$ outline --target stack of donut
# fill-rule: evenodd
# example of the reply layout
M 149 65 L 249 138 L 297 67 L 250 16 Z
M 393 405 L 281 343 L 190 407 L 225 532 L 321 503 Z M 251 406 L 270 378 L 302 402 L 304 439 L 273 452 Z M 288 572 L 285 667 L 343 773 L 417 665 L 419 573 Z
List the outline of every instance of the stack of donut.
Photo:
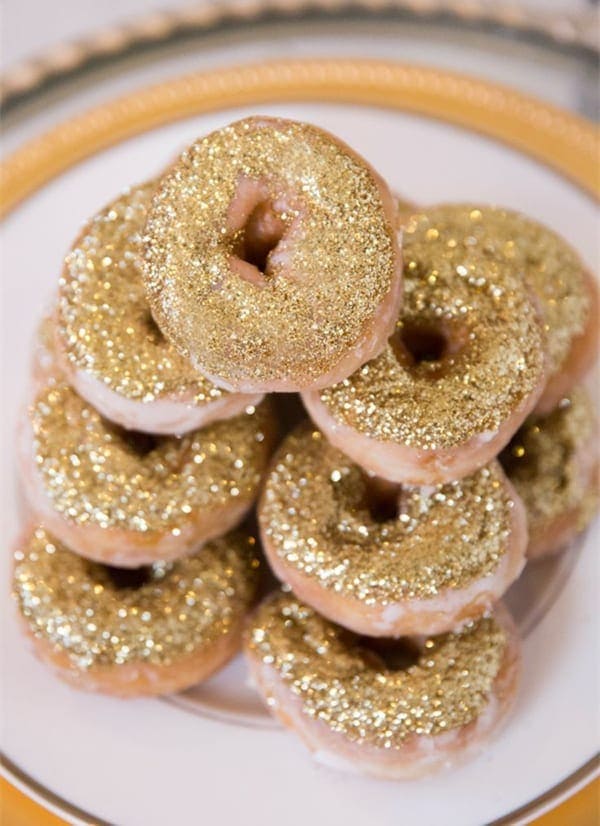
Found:
M 85 226 L 66 258 L 53 310 L 40 325 L 33 357 L 31 397 L 18 434 L 19 465 L 32 518 L 16 549 L 14 583 L 21 621 L 37 652 L 62 677 L 78 687 L 123 696 L 161 694 L 187 688 L 216 672 L 240 649 L 245 619 L 258 594 L 260 566 L 255 537 L 241 524 L 255 502 L 274 444 L 276 425 L 272 403 L 260 394 L 227 393 L 202 376 L 169 344 L 153 321 L 141 274 L 144 229 L 156 183 L 131 188 L 99 212 Z
M 14 588 L 21 620 L 39 655 L 74 685 L 121 695 L 161 693 L 185 688 L 212 674 L 243 644 L 255 685 L 271 709 L 324 763 L 392 778 L 415 777 L 453 763 L 478 750 L 507 715 L 516 694 L 520 663 L 519 633 L 500 600 L 527 561 L 561 550 L 588 524 L 597 507 L 597 438 L 594 411 L 581 382 L 596 357 L 598 312 L 595 284 L 574 251 L 553 232 L 515 212 L 472 204 L 450 204 L 421 209 L 396 199 L 376 172 L 350 148 L 317 127 L 279 119 L 249 118 L 200 139 L 158 178 L 124 193 L 89 221 L 67 256 L 55 306 L 40 328 L 33 367 L 32 395 L 17 442 L 32 520 L 15 553 Z M 252 610 L 259 590 L 259 545 L 243 521 L 258 496 L 258 530 L 265 558 L 283 585 Z M 269 394 L 300 393 L 308 416 L 291 428 Z M 271 460 L 277 432 L 285 434 Z

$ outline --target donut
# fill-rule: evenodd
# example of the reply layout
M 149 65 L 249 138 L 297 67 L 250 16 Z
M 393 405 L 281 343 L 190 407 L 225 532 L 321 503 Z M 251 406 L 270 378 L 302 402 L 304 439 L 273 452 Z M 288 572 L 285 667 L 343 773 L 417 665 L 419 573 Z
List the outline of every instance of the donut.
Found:
M 259 522 L 263 547 L 274 573 L 302 599 L 326 617 L 358 633 L 373 636 L 394 636 L 445 632 L 486 612 L 520 574 L 525 562 L 527 535 L 524 507 L 496 461 L 462 480 L 425 488 L 404 488 L 368 477 L 357 465 L 328 443 L 322 434 L 304 425 L 284 440 L 273 460 L 260 501 Z
M 583 263 L 576 251 L 561 237 L 547 227 L 520 213 L 499 207 L 480 207 L 484 220 L 493 220 L 495 228 L 495 237 L 487 239 L 488 250 L 503 258 L 526 279 L 540 307 L 545 322 L 548 362 L 547 383 L 535 409 L 541 414 L 551 412 L 561 400 L 585 375 L 596 360 L 598 349 L 598 288 L 596 280 Z M 404 225 L 418 209 L 416 205 L 396 195 L 400 225 Z M 479 209 L 474 205 L 467 205 L 469 209 Z
M 507 611 L 499 604 L 492 615 L 470 622 L 459 631 L 433 637 L 423 636 L 381 644 L 356 636 L 320 616 L 289 593 L 277 593 L 261 605 L 251 619 L 245 638 L 245 650 L 254 682 L 273 713 L 300 736 L 316 759 L 332 767 L 395 779 L 414 778 L 445 768 L 476 753 L 508 714 L 515 697 L 520 674 L 520 645 L 517 632 Z
M 588 371 L 596 359 L 598 348 L 598 286 L 592 274 L 588 271 L 575 250 L 555 232 L 520 213 L 509 210 L 490 208 L 482 211 L 493 220 L 497 230 L 495 242 L 491 242 L 494 251 L 521 272 L 530 285 L 541 307 L 547 333 L 548 372 L 546 387 L 536 407 L 539 414 L 550 413 Z
M 526 508 L 529 534 L 528 558 L 533 559 L 554 553 L 566 547 L 573 538 L 587 527 L 598 508 L 598 425 L 592 402 L 583 387 L 577 387 L 569 396 L 564 398 L 553 412 L 544 416 L 534 415 L 528 419 L 499 457 L 506 472 L 519 494 Z
M 153 315 L 164 334 L 192 364 L 218 386 L 237 392 L 288 391 L 328 385 L 344 378 L 380 351 L 395 325 L 401 299 L 401 266 L 396 227 L 396 206 L 387 186 L 362 158 L 337 139 L 317 127 L 282 119 L 259 117 L 240 120 L 195 142 L 161 179 L 147 216 L 144 276 Z
M 207 544 L 200 553 L 171 563 L 155 563 L 146 569 L 124 570 L 94 563 L 73 553 L 42 526 L 30 528 L 14 553 L 13 589 L 21 625 L 39 658 L 53 669 L 58 676 L 77 688 L 125 697 L 164 694 L 184 689 L 209 677 L 239 651 L 244 620 L 257 592 L 259 566 L 253 539 L 237 531 Z
M 180 434 L 241 413 L 244 408 L 261 400 L 261 394 L 250 396 L 228 393 L 205 378 L 167 341 L 152 318 L 140 272 L 143 232 L 149 205 L 156 183 L 152 181 L 127 190 L 94 216 L 83 229 L 66 258 L 59 288 L 56 328 L 57 349 L 65 375 L 80 395 L 109 419 L 126 428 L 156 434 Z
M 493 214 L 450 204 L 413 215 L 403 229 L 405 304 L 395 332 L 380 355 L 344 380 L 327 389 L 304 391 L 302 397 L 311 417 L 331 442 L 370 472 L 391 481 L 417 485 L 433 485 L 465 477 L 492 460 L 514 434 L 540 398 L 545 379 L 544 333 L 537 308 L 527 286 L 512 266 L 489 251 L 497 232 Z
M 195 551 L 201 544 L 232 529 L 246 514 L 257 496 L 262 476 L 266 469 L 275 432 L 272 409 L 267 401 L 229 420 L 217 422 L 182 436 L 155 436 L 126 430 L 107 421 L 66 383 L 52 381 L 39 390 L 23 419 L 18 437 L 21 470 L 26 495 L 33 512 L 58 539 L 74 551 L 95 561 L 122 567 L 136 567 L 160 560 L 170 560 Z

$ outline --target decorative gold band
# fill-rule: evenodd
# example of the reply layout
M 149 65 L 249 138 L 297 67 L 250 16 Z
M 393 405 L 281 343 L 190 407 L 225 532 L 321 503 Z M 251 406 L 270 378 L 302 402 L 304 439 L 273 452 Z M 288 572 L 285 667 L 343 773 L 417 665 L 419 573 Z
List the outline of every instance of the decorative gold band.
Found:
M 279 101 L 311 100 L 370 105 L 412 112 L 437 118 L 475 130 L 507 143 L 549 165 L 595 196 L 600 197 L 600 182 L 597 174 L 598 130 L 587 121 L 517 92 L 476 79 L 428 68 L 369 60 L 328 60 L 280 61 L 231 68 L 190 75 L 147 88 L 98 107 L 63 123 L 20 148 L 0 166 L 2 185 L 0 215 L 4 215 L 30 193 L 75 163 L 126 138 L 174 120 L 230 107 Z

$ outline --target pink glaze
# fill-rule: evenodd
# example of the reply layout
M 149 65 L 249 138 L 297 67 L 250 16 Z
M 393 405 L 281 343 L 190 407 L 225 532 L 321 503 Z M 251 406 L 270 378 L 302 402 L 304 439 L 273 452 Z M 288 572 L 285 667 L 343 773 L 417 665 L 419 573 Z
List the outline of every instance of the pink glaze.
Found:
M 112 390 L 104 383 L 83 370 L 74 369 L 64 357 L 61 362 L 61 366 L 68 382 L 73 386 L 77 393 L 109 420 L 127 429 L 158 435 L 181 435 L 214 422 L 230 418 L 243 412 L 246 407 L 259 404 L 264 394 L 249 395 L 233 393 L 224 393 L 219 399 L 200 405 L 194 404 L 192 390 L 187 395 L 179 394 L 170 398 L 166 397 L 147 402 L 129 399 Z

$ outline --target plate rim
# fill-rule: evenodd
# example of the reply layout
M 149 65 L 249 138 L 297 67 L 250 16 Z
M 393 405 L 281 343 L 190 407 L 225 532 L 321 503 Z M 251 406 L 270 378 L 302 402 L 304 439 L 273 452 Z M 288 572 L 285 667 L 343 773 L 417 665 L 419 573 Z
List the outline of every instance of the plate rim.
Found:
M 491 822 L 486 826 L 514 826 L 530 822 L 533 817 L 543 814 L 561 803 L 600 775 L 600 754 L 596 754 L 576 770 L 557 784 L 522 806 Z M 65 798 L 53 792 L 32 777 L 2 753 L 0 753 L 0 774 L 4 779 L 39 803 L 52 813 L 69 818 L 69 822 L 83 826 L 111 826 L 107 822 L 73 804 Z
M 24 144 L 0 164 L 0 218 L 6 217 L 23 201 L 65 171 L 110 146 L 173 121 L 243 105 L 289 101 L 301 101 L 360 104 L 418 114 L 485 135 L 531 157 L 566 178 L 593 199 L 600 202 L 600 180 L 595 172 L 600 131 L 585 119 L 504 86 L 449 71 L 393 61 L 343 58 L 266 61 L 189 74 L 134 91 L 67 119 Z M 492 822 L 489 826 L 503 826 L 525 822 L 556 805 L 600 774 L 600 756 L 596 754 L 558 783 L 519 808 Z M 102 823 L 96 818 L 45 787 L 2 753 L 0 772 L 9 781 L 51 810 L 80 823 Z
M 506 86 L 459 73 L 409 63 L 357 58 L 317 59 L 309 58 L 248 63 L 185 75 L 142 88 L 95 107 L 62 122 L 29 141 L 6 158 L 0 166 L 1 193 L 0 219 L 9 213 L 19 202 L 68 168 L 102 150 L 161 125 L 208 112 L 214 112 L 241 105 L 293 101 L 361 104 L 414 113 L 481 133 L 534 158 L 575 183 L 582 191 L 600 201 L 600 180 L 596 169 L 600 130 L 588 120 Z

